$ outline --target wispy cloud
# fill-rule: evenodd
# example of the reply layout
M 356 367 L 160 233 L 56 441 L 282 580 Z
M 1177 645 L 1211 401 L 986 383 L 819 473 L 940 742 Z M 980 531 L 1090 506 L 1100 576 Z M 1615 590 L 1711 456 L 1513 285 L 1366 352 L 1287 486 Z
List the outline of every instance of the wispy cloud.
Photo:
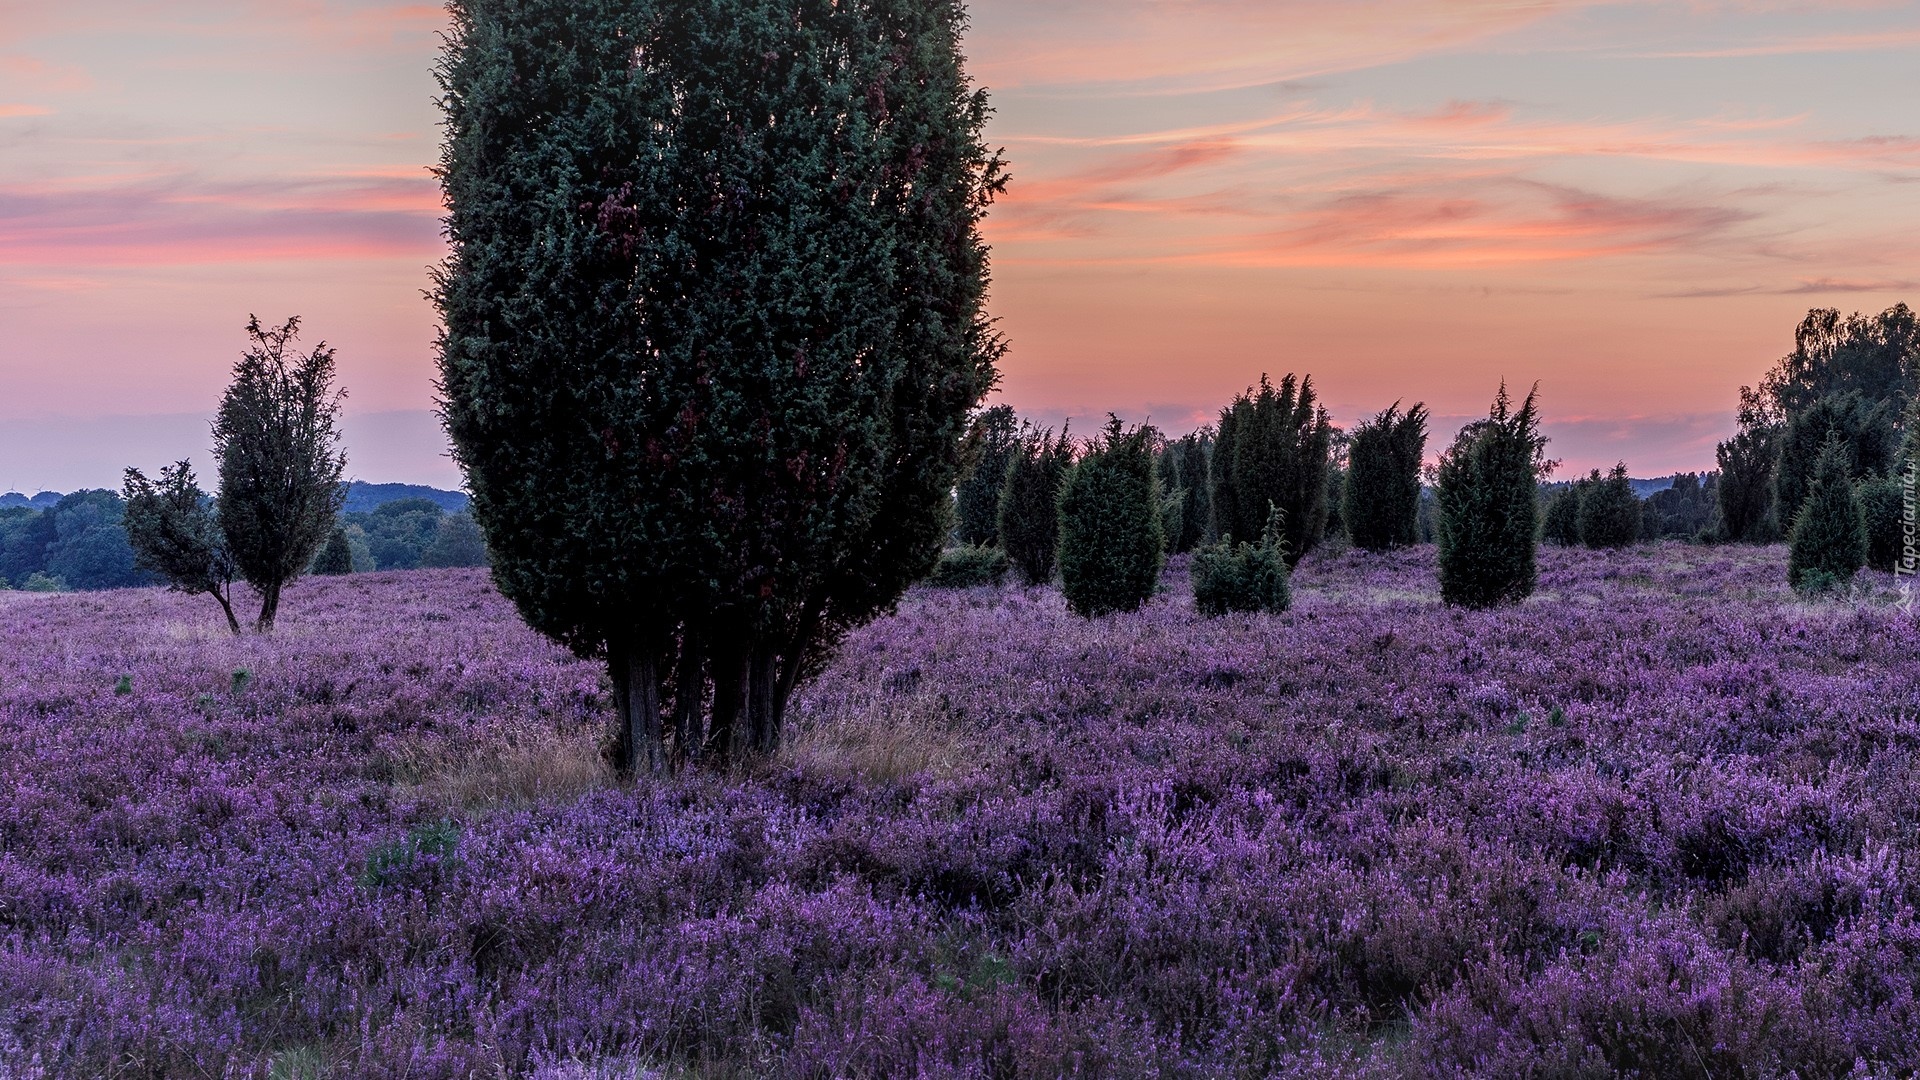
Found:
M 247 183 L 209 182 L 189 177 L 168 177 L 128 183 L 0 186 L 0 263 L 53 266 L 180 265 L 263 260 L 326 260 L 407 257 L 429 261 L 440 252 L 438 189 L 426 177 L 410 180 L 378 176 L 335 175 Z

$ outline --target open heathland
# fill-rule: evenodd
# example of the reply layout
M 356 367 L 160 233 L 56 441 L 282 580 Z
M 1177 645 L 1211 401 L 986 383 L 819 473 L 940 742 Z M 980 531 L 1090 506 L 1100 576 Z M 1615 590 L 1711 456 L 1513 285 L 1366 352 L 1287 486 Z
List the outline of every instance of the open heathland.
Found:
M 1470 613 L 1440 606 L 1432 548 L 1310 555 L 1295 574 L 1290 612 L 1200 618 L 1180 560 L 1141 611 L 1084 621 L 1050 588 L 915 589 L 895 614 L 853 634 L 835 664 L 794 699 L 789 745 L 750 772 L 616 783 L 599 752 L 612 712 L 600 664 L 575 660 L 526 629 L 480 571 L 421 571 L 311 580 L 290 588 L 273 635 L 232 638 L 212 603 L 149 590 L 80 595 L 0 594 L 0 1077 L 1044 1077 L 1909 1075 L 1920 1068 L 1920 625 L 1879 573 L 1816 603 L 1787 589 L 1784 549 L 1665 546 L 1543 551 L 1539 593 L 1517 608 Z

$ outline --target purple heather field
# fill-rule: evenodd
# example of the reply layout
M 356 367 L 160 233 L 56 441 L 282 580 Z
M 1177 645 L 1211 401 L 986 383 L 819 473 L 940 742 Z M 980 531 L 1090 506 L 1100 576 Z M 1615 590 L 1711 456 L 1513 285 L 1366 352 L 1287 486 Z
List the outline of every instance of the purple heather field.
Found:
M 1069 616 L 1056 590 L 914 591 L 897 614 L 853 635 L 833 667 L 797 698 L 791 746 L 749 774 L 614 784 L 596 754 L 608 710 L 599 673 L 527 631 L 480 571 L 428 571 L 307 581 L 291 591 L 273 637 L 227 637 L 212 604 L 152 590 L 80 595 L 0 594 L 0 1077 L 638 1078 L 642 1077 L 1907 1076 L 1920 1069 L 1920 665 L 1920 626 L 1879 575 L 1849 598 L 1808 604 L 1785 588 L 1785 551 L 1659 545 L 1613 554 L 1545 549 L 1540 594 L 1518 609 L 1472 614 L 1439 606 L 1431 551 L 1309 558 L 1288 615 L 1197 618 L 1178 562 L 1146 611 L 1089 623 Z

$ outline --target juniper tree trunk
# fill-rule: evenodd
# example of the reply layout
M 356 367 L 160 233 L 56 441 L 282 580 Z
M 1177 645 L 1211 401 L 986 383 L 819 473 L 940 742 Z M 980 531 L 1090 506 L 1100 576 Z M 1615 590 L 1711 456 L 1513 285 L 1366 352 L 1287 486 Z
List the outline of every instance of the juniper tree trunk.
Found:
M 695 766 L 701 758 L 705 734 L 703 720 L 706 681 L 704 645 L 696 631 L 689 629 L 684 631 L 675 681 L 674 734 L 676 755 L 681 765 Z
M 270 633 L 274 627 L 281 594 L 281 586 L 276 583 L 268 583 L 262 591 L 262 606 L 256 621 L 256 631 L 260 633 Z
M 749 653 L 742 646 L 730 645 L 715 650 L 712 662 L 714 698 L 708 744 L 710 754 L 722 764 L 743 758 L 750 734 L 747 715 L 750 696 L 751 667 Z
M 665 759 L 661 728 L 661 697 L 654 649 L 622 641 L 608 646 L 608 668 L 613 687 L 618 718 L 613 757 L 616 769 L 623 773 L 638 773 L 642 768 L 655 776 L 665 772 Z
M 212 594 L 223 610 L 231 632 L 236 636 L 240 636 L 243 632 L 235 613 L 228 595 L 215 589 Z
M 753 753 L 760 755 L 770 754 L 777 748 L 779 735 L 776 719 L 778 711 L 776 702 L 779 668 L 773 649 L 764 643 L 755 647 L 751 656 L 748 712 L 751 724 L 751 748 Z

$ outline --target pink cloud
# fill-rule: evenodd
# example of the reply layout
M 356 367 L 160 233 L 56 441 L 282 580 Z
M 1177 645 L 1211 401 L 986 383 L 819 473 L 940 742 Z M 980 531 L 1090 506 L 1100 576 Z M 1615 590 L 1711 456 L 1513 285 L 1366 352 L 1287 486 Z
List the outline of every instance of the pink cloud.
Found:
M 440 253 L 438 188 L 428 179 L 405 180 L 372 176 L 340 176 L 251 183 L 198 183 L 178 178 L 103 185 L 0 186 L 0 263 L 59 267 L 195 264 L 292 259 L 327 260 L 404 257 L 430 261 Z

